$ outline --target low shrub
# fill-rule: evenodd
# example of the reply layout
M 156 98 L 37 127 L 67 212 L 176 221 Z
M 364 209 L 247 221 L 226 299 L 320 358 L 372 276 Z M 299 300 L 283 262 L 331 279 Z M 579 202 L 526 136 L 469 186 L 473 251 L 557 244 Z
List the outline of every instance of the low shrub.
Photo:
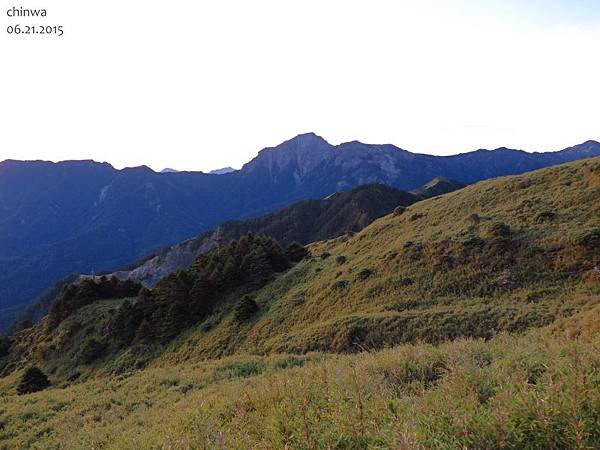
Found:
M 73 382 L 79 379 L 81 375 L 82 374 L 78 371 L 73 371 L 75 372 L 70 373 L 67 378 L 67 381 L 72 382 Z
M 393 213 L 394 216 L 399 216 L 403 214 L 407 209 L 408 208 L 401 206 L 397 206 L 399 207 L 394 208 Z
M 478 225 L 481 221 L 481 219 L 479 215 L 475 213 L 468 215 L 467 220 L 473 225 Z
M 253 361 L 249 361 L 245 362 L 236 362 L 227 364 L 216 369 L 217 379 L 223 379 L 246 378 L 252 376 L 261 374 L 265 369 L 265 364 Z
M 557 216 L 555 212 L 549 211 L 543 211 L 536 215 L 535 220 L 535 222 L 539 223 L 543 223 L 548 222 L 555 220 Z
M 425 214 L 421 213 L 415 213 L 411 215 L 409 219 L 411 221 L 415 221 L 424 217 L 425 217 Z
M 372 269 L 368 268 L 365 268 L 363 269 L 357 273 L 356 278 L 358 280 L 365 280 L 369 278 L 374 272 Z
M 245 295 L 237 304 L 234 309 L 234 317 L 236 321 L 241 322 L 246 322 L 257 312 L 259 308 L 257 304 L 254 299 L 247 295 Z
M 581 233 L 576 236 L 575 239 L 576 244 L 588 250 L 596 250 L 600 249 L 600 228 L 596 228 L 585 232 Z
M 80 352 L 79 359 L 83 364 L 88 364 L 92 362 L 102 356 L 107 347 L 105 343 L 99 341 L 93 338 L 89 338 L 83 345 Z
M 506 224 L 502 222 L 493 222 L 489 227 L 487 231 L 490 236 L 495 237 L 507 237 L 511 235 L 511 231 L 510 227 Z
M 349 284 L 349 281 L 347 280 L 338 280 L 332 284 L 332 289 L 337 290 L 342 290 L 346 288 Z
M 50 384 L 50 383 L 46 375 L 42 370 L 35 366 L 32 366 L 25 371 L 20 380 L 19 384 L 17 388 L 17 393 L 20 395 L 37 392 L 46 389 Z
M 298 262 L 300 261 L 309 255 L 308 250 L 303 246 L 297 242 L 293 242 L 286 248 L 285 255 L 288 260 L 294 262 Z
M 347 261 L 347 257 L 343 255 L 340 255 L 336 257 L 336 263 L 340 265 L 345 264 Z

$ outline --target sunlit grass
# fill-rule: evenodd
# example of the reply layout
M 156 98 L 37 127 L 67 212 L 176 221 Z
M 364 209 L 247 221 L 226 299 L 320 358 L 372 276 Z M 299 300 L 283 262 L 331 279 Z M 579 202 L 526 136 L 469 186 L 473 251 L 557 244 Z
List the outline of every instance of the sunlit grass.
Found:
M 589 323 L 598 323 L 600 309 L 594 308 L 572 319 L 563 327 L 534 331 L 522 336 L 500 335 L 490 340 L 461 340 L 436 346 L 421 344 L 353 355 L 276 355 L 268 357 L 240 356 L 219 360 L 151 368 L 115 377 L 94 379 L 62 389 L 57 388 L 25 396 L 5 395 L 0 410 L 0 442 L 7 448 L 272 448 L 346 448 L 593 448 L 600 438 L 600 342 L 597 328 L 589 328 Z M 571 338 L 575 329 L 579 338 Z

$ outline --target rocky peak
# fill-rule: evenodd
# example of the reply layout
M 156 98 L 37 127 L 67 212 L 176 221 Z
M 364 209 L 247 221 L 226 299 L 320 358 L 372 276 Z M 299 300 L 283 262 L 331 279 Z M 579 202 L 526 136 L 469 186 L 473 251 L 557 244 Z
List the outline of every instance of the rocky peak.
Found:
M 333 146 L 324 139 L 314 133 L 305 133 L 297 136 L 275 147 L 266 148 L 260 151 L 257 157 L 244 166 L 242 170 L 252 170 L 257 168 L 266 167 L 272 173 L 292 166 L 299 176 L 304 175 L 323 161 L 332 155 Z

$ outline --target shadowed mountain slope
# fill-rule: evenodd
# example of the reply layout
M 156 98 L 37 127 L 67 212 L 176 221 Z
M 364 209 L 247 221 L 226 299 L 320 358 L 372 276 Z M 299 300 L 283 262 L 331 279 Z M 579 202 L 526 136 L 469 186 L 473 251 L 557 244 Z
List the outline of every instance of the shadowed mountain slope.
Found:
M 296 242 L 304 244 L 315 241 L 332 238 L 351 232 L 358 232 L 374 220 L 391 212 L 398 206 L 407 206 L 419 200 L 419 196 L 382 185 L 363 185 L 350 191 L 334 194 L 322 200 L 309 200 L 296 203 L 280 211 L 244 221 L 229 221 L 197 237 L 164 249 L 153 256 L 127 269 L 105 274 L 109 278 L 114 276 L 121 280 L 130 279 L 152 288 L 160 279 L 177 270 L 190 266 L 198 256 L 251 232 L 270 236 L 284 246 Z M 59 286 L 73 282 L 75 277 L 71 276 L 47 291 L 28 307 L 19 320 L 36 322 L 47 313 L 51 301 L 58 293 Z M 92 275 L 81 275 L 85 279 Z M 96 279 L 102 278 L 97 274 Z

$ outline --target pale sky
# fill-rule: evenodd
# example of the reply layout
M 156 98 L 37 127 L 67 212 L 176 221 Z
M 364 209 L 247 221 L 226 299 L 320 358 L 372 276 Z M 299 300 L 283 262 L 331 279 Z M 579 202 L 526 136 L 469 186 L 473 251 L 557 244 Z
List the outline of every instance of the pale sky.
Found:
M 157 170 L 164 168 L 208 170 L 230 165 L 238 168 L 264 147 L 272 146 L 301 133 L 313 131 L 335 144 L 356 139 L 368 143 L 391 143 L 411 151 L 442 155 L 503 146 L 535 151 L 556 150 L 591 139 L 600 140 L 600 0 L 414 0 L 301 0 L 212 0 L 126 0 L 83 1 L 79 0 L 0 0 L 0 159 L 92 159 L 111 162 L 117 168 L 145 164 Z M 64 26 L 64 37 L 7 35 L 7 25 L 40 23 Z M 8 19 L 7 7 L 47 8 L 48 16 L 45 20 Z

